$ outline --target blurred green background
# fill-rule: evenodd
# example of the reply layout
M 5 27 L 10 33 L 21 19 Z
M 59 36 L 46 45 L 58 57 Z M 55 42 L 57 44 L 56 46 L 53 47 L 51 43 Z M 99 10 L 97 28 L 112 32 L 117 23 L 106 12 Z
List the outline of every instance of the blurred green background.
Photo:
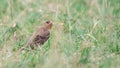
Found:
M 0 68 L 119 68 L 120 66 L 120 0 L 0 0 Z M 51 32 L 51 36 L 47 42 L 42 46 L 41 47 L 36 49 L 37 50 L 26 51 L 23 53 L 18 53 L 18 50 L 25 45 L 27 41 L 32 34 L 38 26 L 39 26 L 44 22 L 47 20 L 51 20 L 55 23 Z

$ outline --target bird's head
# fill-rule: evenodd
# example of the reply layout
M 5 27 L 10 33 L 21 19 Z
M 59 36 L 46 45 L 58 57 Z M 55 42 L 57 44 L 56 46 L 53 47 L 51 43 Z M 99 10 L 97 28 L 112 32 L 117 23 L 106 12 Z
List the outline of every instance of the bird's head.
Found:
M 44 25 L 47 29 L 51 29 L 53 25 L 53 22 L 51 21 L 46 21 L 44 24 Z

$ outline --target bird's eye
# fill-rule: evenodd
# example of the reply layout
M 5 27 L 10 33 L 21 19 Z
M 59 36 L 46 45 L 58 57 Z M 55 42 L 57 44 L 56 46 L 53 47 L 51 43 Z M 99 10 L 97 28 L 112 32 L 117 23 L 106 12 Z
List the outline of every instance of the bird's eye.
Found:
M 51 21 L 46 21 L 47 24 L 51 23 L 49 22 Z

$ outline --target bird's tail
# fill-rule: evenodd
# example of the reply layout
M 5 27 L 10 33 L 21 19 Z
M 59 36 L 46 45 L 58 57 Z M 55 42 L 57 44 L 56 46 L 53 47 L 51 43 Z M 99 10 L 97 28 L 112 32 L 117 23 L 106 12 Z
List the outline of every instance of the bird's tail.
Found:
M 25 50 L 25 47 L 23 47 L 18 51 L 23 52 L 21 51 Z

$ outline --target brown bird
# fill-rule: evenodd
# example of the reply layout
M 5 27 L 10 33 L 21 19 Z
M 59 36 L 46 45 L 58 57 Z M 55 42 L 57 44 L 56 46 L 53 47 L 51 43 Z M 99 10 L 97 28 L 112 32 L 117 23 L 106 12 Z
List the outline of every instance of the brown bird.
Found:
M 52 28 L 53 24 L 51 21 L 45 21 L 47 22 L 43 23 L 44 24 L 37 29 L 36 30 L 30 38 L 26 45 L 19 51 L 21 51 L 25 49 L 26 48 L 31 47 L 29 48 L 33 49 L 38 46 L 41 45 L 42 45 L 49 39 L 50 35 L 50 29 Z

